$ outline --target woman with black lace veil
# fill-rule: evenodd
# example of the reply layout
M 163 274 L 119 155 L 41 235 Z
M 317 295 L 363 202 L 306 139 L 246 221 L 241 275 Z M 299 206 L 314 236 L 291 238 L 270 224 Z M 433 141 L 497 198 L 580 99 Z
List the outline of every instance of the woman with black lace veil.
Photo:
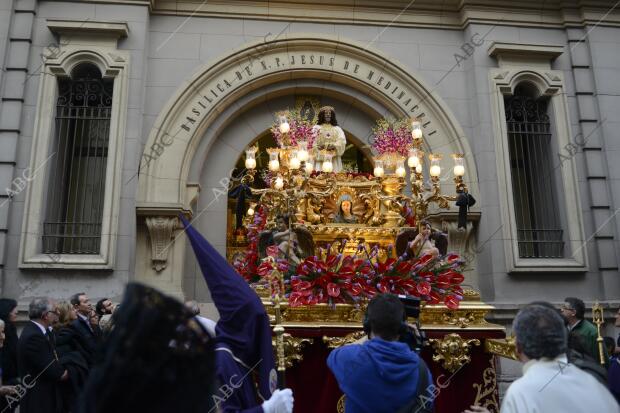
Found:
M 214 385 L 214 368 L 212 340 L 182 303 L 152 288 L 139 284 L 132 283 L 127 286 L 121 306 L 113 315 L 114 327 L 105 341 L 103 358 L 92 368 L 77 410 L 82 413 L 166 412 L 203 413 L 215 411 L 213 397 L 216 392 Z

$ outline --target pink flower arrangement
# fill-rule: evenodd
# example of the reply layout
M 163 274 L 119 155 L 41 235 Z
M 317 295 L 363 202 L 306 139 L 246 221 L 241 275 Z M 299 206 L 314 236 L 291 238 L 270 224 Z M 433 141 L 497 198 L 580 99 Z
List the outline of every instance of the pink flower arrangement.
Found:
M 308 149 L 312 148 L 315 137 L 312 129 L 314 125 L 308 120 L 301 116 L 297 110 L 288 110 L 286 116 L 290 129 L 286 136 L 289 141 L 285 143 L 285 136 L 280 131 L 278 122 L 274 123 L 271 128 L 271 132 L 279 147 L 288 146 L 296 146 L 299 140 L 306 140 L 308 143 Z
M 373 129 L 373 140 L 372 147 L 378 154 L 393 153 L 398 153 L 404 157 L 408 157 L 408 152 L 412 142 L 410 119 L 406 118 L 398 120 L 379 119 L 376 126 Z

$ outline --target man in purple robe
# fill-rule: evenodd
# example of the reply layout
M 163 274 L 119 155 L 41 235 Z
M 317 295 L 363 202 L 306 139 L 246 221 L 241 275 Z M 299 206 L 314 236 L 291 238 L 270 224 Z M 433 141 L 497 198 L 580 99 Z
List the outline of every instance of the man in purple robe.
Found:
M 220 386 L 213 398 L 223 413 L 291 413 L 294 404 L 291 389 L 276 390 L 277 380 L 272 344 L 271 330 L 267 313 L 259 298 L 246 282 L 185 218 L 181 217 L 183 223 L 215 305 L 220 315 L 215 330 L 216 373 Z M 258 382 L 256 386 L 253 379 L 257 374 Z

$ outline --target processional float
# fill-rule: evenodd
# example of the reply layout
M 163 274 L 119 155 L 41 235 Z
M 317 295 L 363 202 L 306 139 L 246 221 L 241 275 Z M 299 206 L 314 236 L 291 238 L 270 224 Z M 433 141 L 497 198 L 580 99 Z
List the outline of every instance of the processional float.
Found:
M 379 120 L 375 129 L 372 148 L 376 153 L 372 175 L 344 170 L 341 162 L 344 134 L 337 125 L 333 108 L 322 107 L 317 125 L 294 110 L 279 112 L 272 133 L 279 147 L 266 148 L 270 160 L 262 173 L 257 169 L 259 149 L 256 145 L 246 149 L 245 172 L 235 192 L 249 194 L 249 206 L 243 220 L 242 247 L 227 253 L 233 265 L 255 288 L 272 318 L 279 375 L 295 392 L 297 411 L 344 411 L 342 394 L 324 363 L 330 349 L 353 342 L 364 335 L 361 324 L 367 302 L 376 293 L 387 292 L 419 297 L 423 304 L 419 321 L 432 343 L 421 352 L 435 377 L 449 378 L 450 384 L 434 395 L 436 411 L 461 411 L 473 403 L 485 405 L 492 411 L 499 411 L 494 353 L 515 359 L 513 342 L 506 340 L 503 327 L 487 322 L 484 317 L 493 307 L 482 303 L 477 291 L 463 286 L 467 264 L 458 253 L 450 253 L 449 238 L 443 231 L 433 228 L 434 218 L 429 207 L 448 210 L 454 201 L 459 208 L 458 227 L 466 228 L 467 210 L 474 202 L 463 179 L 465 172 L 463 154 L 452 154 L 454 161 L 452 171 L 455 193 L 448 195 L 441 192 L 441 154 L 423 152 L 422 124 L 418 119 Z

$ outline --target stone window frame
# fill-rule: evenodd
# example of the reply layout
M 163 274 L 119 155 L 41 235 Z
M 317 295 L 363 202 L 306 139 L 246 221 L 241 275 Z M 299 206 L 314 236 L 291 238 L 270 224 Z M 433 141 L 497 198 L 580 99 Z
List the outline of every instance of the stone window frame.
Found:
M 563 53 L 564 46 L 533 45 L 529 44 L 501 43 L 494 42 L 487 53 L 498 60 L 499 68 L 490 69 L 489 74 L 491 94 L 491 114 L 493 126 L 497 169 L 501 219 L 507 270 L 508 273 L 531 272 L 587 272 L 589 268 L 585 235 L 575 158 L 565 161 L 560 169 L 561 190 L 563 201 L 558 199 L 560 208 L 564 208 L 566 219 L 562 224 L 566 234 L 566 258 L 521 258 L 518 251 L 517 232 L 509 157 L 508 138 L 504 102 L 504 96 L 513 94 L 517 85 L 527 82 L 535 86 L 539 95 L 549 97 L 550 103 L 549 112 L 554 129 L 553 139 L 557 148 L 563 148 L 570 143 L 571 132 L 564 77 L 561 70 L 552 70 L 550 61 Z
M 117 38 L 127 36 L 128 30 L 126 23 L 115 23 L 87 21 L 47 20 L 49 30 L 59 35 L 60 41 L 55 45 L 57 49 L 54 53 L 44 57 L 39 76 L 39 85 L 29 169 L 31 175 L 26 194 L 18 260 L 18 268 L 110 269 L 114 269 L 118 234 L 118 219 L 120 212 L 120 198 L 122 186 L 122 170 L 128 100 L 129 62 L 129 51 L 117 49 Z M 89 63 L 97 67 L 104 78 L 114 79 L 112 106 L 101 233 L 100 254 L 43 254 L 42 249 L 42 231 L 49 167 L 46 163 L 49 158 L 55 131 L 56 102 L 58 94 L 58 77 L 69 77 L 75 67 L 84 63 Z

